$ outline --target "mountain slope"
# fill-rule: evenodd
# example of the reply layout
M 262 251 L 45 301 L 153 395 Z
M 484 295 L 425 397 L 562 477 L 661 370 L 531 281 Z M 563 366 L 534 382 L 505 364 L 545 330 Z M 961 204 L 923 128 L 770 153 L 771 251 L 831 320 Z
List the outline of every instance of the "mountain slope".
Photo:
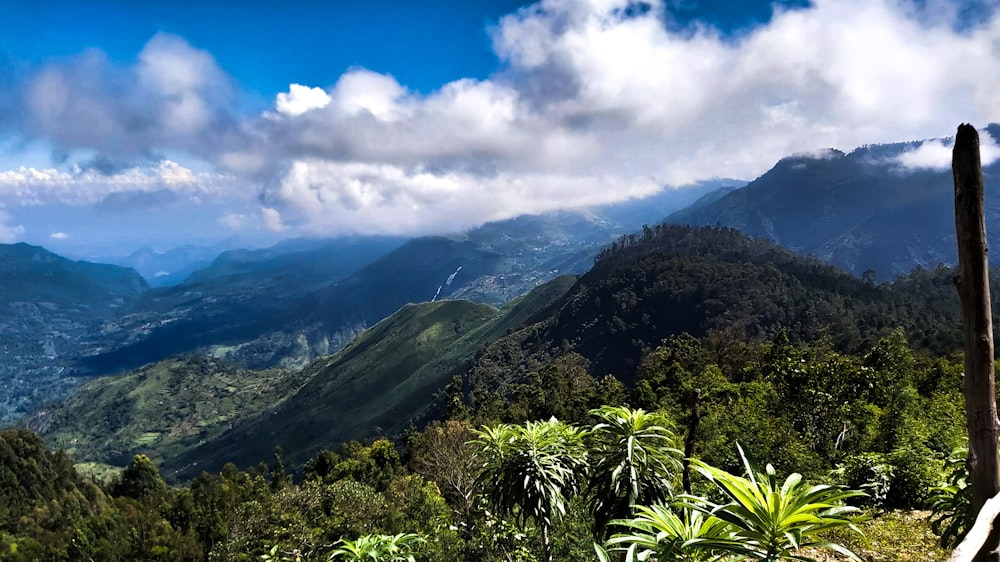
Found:
M 572 277 L 561 277 L 536 289 L 499 310 L 487 305 L 458 300 L 408 305 L 362 334 L 337 354 L 316 361 L 302 372 L 308 382 L 284 403 L 167 463 L 182 478 L 193 476 L 203 468 L 218 467 L 229 460 L 246 466 L 268 456 L 276 445 L 282 446 L 286 456 L 292 463 L 302 463 L 321 448 L 333 449 L 346 440 L 382 435 L 396 435 L 428 414 L 437 394 L 461 371 L 479 349 L 520 325 L 526 319 L 561 296 L 576 279 Z
M 180 451 L 217 436 L 244 418 L 274 408 L 295 392 L 305 380 L 300 372 L 277 369 L 250 371 L 204 357 L 184 356 L 162 361 L 122 375 L 96 378 L 85 383 L 63 402 L 46 408 L 23 420 L 21 424 L 43 434 L 50 446 L 64 449 L 78 461 L 94 461 L 121 466 L 127 465 L 134 455 L 142 453 L 156 460 L 173 457 Z
M 956 259 L 954 228 L 952 176 L 949 169 L 905 168 L 900 158 L 923 144 L 915 143 L 864 146 L 848 154 L 833 150 L 785 158 L 759 178 L 713 202 L 695 205 L 672 214 L 666 221 L 677 224 L 730 226 L 752 236 L 763 236 L 799 253 L 812 255 L 858 274 L 871 270 L 884 280 L 911 270 L 915 266 L 932 267 L 940 263 L 953 264 Z M 995 185 L 1000 177 L 1000 162 L 985 167 L 987 224 L 1000 220 L 1000 187 Z M 998 138 L 1000 127 L 992 125 L 983 134 Z M 1000 241 L 1000 233 L 987 230 L 992 244 Z

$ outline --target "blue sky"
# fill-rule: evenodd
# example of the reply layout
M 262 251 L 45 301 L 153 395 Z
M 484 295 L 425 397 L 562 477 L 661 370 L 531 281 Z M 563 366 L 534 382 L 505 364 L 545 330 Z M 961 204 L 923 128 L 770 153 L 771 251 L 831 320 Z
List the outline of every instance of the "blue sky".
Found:
M 212 53 L 221 66 L 252 95 L 268 101 L 292 83 L 328 85 L 353 66 L 390 74 L 412 89 L 428 93 L 450 81 L 461 78 L 486 78 L 499 67 L 488 33 L 501 17 L 533 3 L 526 0 L 481 0 L 249 1 L 234 9 L 232 2 L 192 1 L 51 1 L 43 2 L 3 2 L 5 16 L 0 22 L 0 53 L 13 65 L 38 65 L 57 57 L 71 57 L 89 49 L 99 49 L 115 61 L 130 62 L 152 36 L 159 32 L 173 33 Z M 669 17 L 679 27 L 700 21 L 729 33 L 739 32 L 767 22 L 772 14 L 772 2 L 757 0 L 691 0 L 674 3 Z M 784 0 L 776 4 L 793 8 L 809 5 L 804 0 Z
M 961 120 L 984 125 L 1000 112 L 1000 25 L 992 1 L 828 0 L 777 3 L 710 0 L 556 0 L 249 2 L 234 8 L 230 2 L 0 1 L 0 242 L 25 240 L 79 256 L 122 253 L 146 244 L 161 249 L 184 243 L 212 244 L 227 238 L 258 245 L 290 236 L 386 232 L 416 234 L 456 230 L 521 214 L 613 202 L 716 177 L 754 178 L 787 153 L 947 136 Z M 938 142 L 902 160 L 900 166 L 940 166 L 945 146 Z

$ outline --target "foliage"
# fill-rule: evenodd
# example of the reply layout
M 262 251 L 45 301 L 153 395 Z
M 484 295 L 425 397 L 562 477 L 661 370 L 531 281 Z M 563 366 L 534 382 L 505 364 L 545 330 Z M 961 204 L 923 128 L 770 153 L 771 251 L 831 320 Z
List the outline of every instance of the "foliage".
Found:
M 940 538 L 940 543 L 943 548 L 953 548 L 959 544 L 974 524 L 976 515 L 971 508 L 971 488 L 966 481 L 968 474 L 968 449 L 964 447 L 954 450 L 946 461 L 947 480 L 945 484 L 933 488 L 928 503 L 931 513 L 931 528 Z
M 330 560 L 340 560 L 362 562 L 368 560 L 372 562 L 415 562 L 413 551 L 419 544 L 425 542 L 425 538 L 413 533 L 402 533 L 394 535 L 364 535 L 355 540 L 340 540 L 341 546 L 333 551 L 330 555 Z
M 620 406 L 605 406 L 589 412 L 599 422 L 587 433 L 585 438 L 590 460 L 589 479 L 585 492 L 591 500 L 595 536 L 601 539 L 610 520 L 628 517 L 634 505 L 648 505 L 665 502 L 672 492 L 672 481 L 681 469 L 682 452 L 675 447 L 676 439 L 668 427 L 671 423 L 662 415 Z
M 685 499 L 686 505 L 722 520 L 731 525 L 734 531 L 733 538 L 740 546 L 733 546 L 724 541 L 718 544 L 707 540 L 698 542 L 700 548 L 720 548 L 753 559 L 767 561 L 792 560 L 809 560 L 795 552 L 805 548 L 819 548 L 833 550 L 860 562 L 858 556 L 840 544 L 829 542 L 822 536 L 824 532 L 841 527 L 847 527 L 860 533 L 856 526 L 856 508 L 844 505 L 844 501 L 863 493 L 824 485 L 807 485 L 799 474 L 793 473 L 781 483 L 772 465 L 767 465 L 764 472 L 754 471 L 741 448 L 738 448 L 746 470 L 746 478 L 733 475 L 723 470 L 698 462 L 699 472 L 718 486 L 730 502 L 718 504 L 693 495 Z
M 882 453 L 861 453 L 847 458 L 843 466 L 834 471 L 834 476 L 840 480 L 849 488 L 863 491 L 867 494 L 854 500 L 860 500 L 860 503 L 880 509 L 886 509 L 894 474 L 894 468 Z
M 135 456 L 129 466 L 125 468 L 120 477 L 111 483 L 109 492 L 115 496 L 122 496 L 137 499 L 142 499 L 154 494 L 160 493 L 166 490 L 166 485 L 161 476 L 158 469 L 148 456 L 139 454 Z
M 635 562 L 653 559 L 664 562 L 673 560 L 695 562 L 720 559 L 727 551 L 740 550 L 741 544 L 733 539 L 732 527 L 723 520 L 682 505 L 675 510 L 663 504 L 649 506 L 637 505 L 635 517 L 614 521 L 616 525 L 624 530 L 616 534 L 606 542 L 605 547 L 595 544 L 600 562 L 611 562 L 610 553 L 624 552 L 626 562 Z
M 501 518 L 511 517 L 521 525 L 530 519 L 539 526 L 542 534 L 543 560 L 552 561 L 550 531 L 555 520 L 565 513 L 568 500 L 581 489 L 586 473 L 586 451 L 583 444 L 583 432 L 553 419 L 546 421 L 528 422 L 522 426 L 502 424 L 476 431 L 480 474 L 476 481 Z

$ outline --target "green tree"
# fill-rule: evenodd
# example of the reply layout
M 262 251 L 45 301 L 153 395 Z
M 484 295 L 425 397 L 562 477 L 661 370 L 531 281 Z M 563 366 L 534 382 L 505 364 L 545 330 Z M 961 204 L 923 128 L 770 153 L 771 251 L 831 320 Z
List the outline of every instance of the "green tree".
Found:
M 615 521 L 617 525 L 625 529 L 608 540 L 604 547 L 596 546 L 600 562 L 611 562 L 610 553 L 625 553 L 626 562 L 649 559 L 653 555 L 657 561 L 677 561 L 698 562 L 718 559 L 730 550 L 739 548 L 740 544 L 734 539 L 732 527 L 723 520 L 690 508 L 681 507 L 679 515 L 665 505 L 637 506 L 635 518 Z M 705 544 L 713 545 L 706 548 Z
M 568 500 L 580 490 L 585 479 L 587 455 L 583 442 L 583 432 L 553 418 L 547 421 L 527 422 L 524 426 L 501 424 L 476 431 L 477 455 L 480 471 L 477 483 L 501 518 L 511 517 L 522 526 L 529 520 L 534 521 L 541 533 L 542 549 L 542 560 L 549 562 L 553 560 L 551 529 L 556 518 L 565 514 Z
M 127 497 L 135 499 L 142 499 L 166 490 L 166 485 L 156 466 L 148 456 L 140 454 L 134 456 L 129 466 L 124 469 L 119 480 L 111 486 L 111 495 Z
M 635 504 L 648 505 L 665 502 L 672 492 L 672 481 L 681 468 L 682 452 L 675 447 L 676 438 L 668 428 L 670 422 L 663 415 L 619 406 L 605 406 L 589 412 L 599 421 L 587 434 L 585 439 L 590 460 L 589 480 L 586 489 L 594 519 L 594 535 L 602 539 L 610 520 L 629 517 Z

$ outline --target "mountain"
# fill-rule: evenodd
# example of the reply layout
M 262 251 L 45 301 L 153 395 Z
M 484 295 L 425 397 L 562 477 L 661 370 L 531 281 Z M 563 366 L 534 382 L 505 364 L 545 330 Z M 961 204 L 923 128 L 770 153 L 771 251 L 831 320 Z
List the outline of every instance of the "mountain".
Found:
M 714 334 L 721 340 L 749 341 L 771 339 L 784 330 L 795 341 L 827 341 L 833 348 L 855 353 L 894 328 L 902 326 L 915 344 L 938 354 L 949 354 L 962 347 L 956 329 L 960 314 L 951 281 L 952 272 L 946 269 L 919 270 L 890 284 L 875 285 L 813 258 L 799 256 L 764 239 L 751 239 L 731 228 L 660 225 L 618 241 L 599 256 L 596 264 L 561 298 L 530 320 L 524 327 L 502 337 L 480 352 L 465 376 L 465 389 L 472 400 L 478 392 L 507 392 L 511 384 L 569 354 L 577 354 L 587 361 L 590 373 L 598 377 L 609 374 L 629 385 L 643 356 L 667 337 L 685 332 L 700 338 Z
M 62 403 L 44 408 L 21 422 L 23 426 L 42 433 L 51 446 L 63 449 L 78 461 L 95 461 L 124 467 L 137 454 L 145 454 L 155 459 L 174 457 L 180 451 L 217 436 L 236 425 L 240 420 L 277 407 L 304 383 L 302 372 L 279 369 L 252 372 L 214 359 L 189 355 L 167 359 L 119 376 L 100 377 L 87 381 Z
M 834 150 L 791 156 L 780 161 L 764 175 L 714 201 L 700 202 L 670 215 L 666 221 L 677 224 L 730 226 L 753 236 L 763 236 L 799 253 L 815 256 L 858 275 L 871 269 L 879 279 L 890 279 L 917 266 L 932 267 L 940 263 L 953 264 L 957 259 L 954 233 L 953 182 L 950 169 L 907 168 L 903 165 L 904 155 L 919 149 L 926 144 L 947 143 L 948 139 L 918 142 L 863 146 L 848 154 Z M 1000 221 L 1000 162 L 984 167 L 987 225 Z M 1000 138 L 1000 125 L 990 125 L 983 133 L 994 140 Z M 991 245 L 1000 242 L 1000 232 L 988 230 Z
M 24 425 L 40 431 L 53 446 L 65 447 L 79 460 L 123 465 L 140 452 L 156 459 L 166 474 L 181 478 L 195 477 L 202 469 L 217 470 L 228 460 L 251 465 L 268 456 L 276 445 L 282 445 L 289 460 L 300 463 L 320 448 L 381 433 L 397 434 L 427 415 L 436 395 L 470 361 L 477 350 L 515 328 L 564 293 L 576 279 L 567 275 L 545 284 L 499 310 L 489 305 L 453 300 L 407 305 L 362 334 L 337 354 L 317 360 L 303 370 L 276 369 L 249 371 L 209 358 L 187 356 L 165 360 L 122 375 L 97 378 L 81 386 L 70 399 L 44 409 L 24 421 Z
M 329 240 L 289 240 L 267 249 L 226 251 L 176 285 L 143 288 L 101 318 L 80 317 L 72 339 L 80 341 L 61 350 L 61 361 L 55 366 L 35 333 L 15 338 L 26 351 L 15 367 L 20 370 L 49 369 L 49 387 L 33 394 L 18 389 L 17 411 L 32 411 L 38 404 L 59 398 L 77 382 L 72 376 L 91 376 L 125 372 L 178 355 L 192 353 L 220 358 L 246 368 L 261 369 L 278 366 L 300 369 L 316 358 L 337 351 L 363 331 L 408 303 L 458 298 L 499 306 L 560 275 L 586 272 L 598 251 L 619 235 L 661 218 L 665 213 L 727 182 L 702 184 L 679 190 L 666 190 L 642 200 L 579 211 L 563 211 L 491 223 L 465 233 L 417 238 L 408 242 L 392 237 L 345 237 Z M 148 272 L 163 267 L 174 275 L 205 254 L 199 248 L 181 248 L 161 254 L 144 249 L 131 255 L 131 262 Z M 62 320 L 41 309 L 37 316 L 37 326 L 57 326 Z M 66 291 L 65 299 L 90 308 L 89 293 Z M 157 285 L 169 277 L 152 274 Z M 0 382 L 15 375 L 11 370 Z
M 8 420 L 29 410 L 39 396 L 59 395 L 71 382 L 62 379 L 75 358 L 101 348 L 103 336 L 96 327 L 107 319 L 116 317 L 134 305 L 148 287 L 142 277 L 134 270 L 116 266 L 69 260 L 38 247 L 21 243 L 0 246 L 0 333 L 0 420 Z
M 326 247 L 264 259 L 260 251 L 222 254 L 208 269 L 196 272 L 180 285 L 147 293 L 137 312 L 105 328 L 108 333 L 121 334 L 125 344 L 80 361 L 81 372 L 106 374 L 134 369 L 144 364 L 182 353 L 208 353 L 256 370 L 280 365 L 300 369 L 317 357 L 336 352 L 363 331 L 407 304 L 446 299 L 462 299 L 499 306 L 562 274 L 582 273 L 588 269 L 599 249 L 629 229 L 594 212 L 573 211 L 523 217 L 492 223 L 462 234 L 415 238 L 381 256 L 351 248 L 336 250 Z M 328 266 L 343 263 L 344 256 L 356 256 L 349 264 L 360 266 L 366 256 L 378 258 L 352 273 L 343 270 L 331 271 Z
M 714 336 L 719 342 L 769 340 L 784 330 L 793 341 L 825 341 L 833 349 L 857 353 L 900 326 L 917 346 L 941 356 L 961 347 L 956 329 L 959 313 L 948 269 L 919 270 L 890 284 L 877 285 L 812 258 L 799 256 L 768 241 L 749 238 L 730 228 L 660 225 L 620 239 L 600 254 L 592 269 L 579 278 L 560 276 L 498 310 L 491 306 L 456 299 L 407 305 L 367 330 L 334 355 L 318 358 L 301 370 L 247 371 L 205 358 L 173 359 L 120 376 L 96 379 L 83 386 L 72 400 L 45 410 L 29 421 L 54 443 L 71 445 L 80 460 L 115 462 L 140 452 L 153 456 L 173 479 L 186 479 L 230 461 L 246 467 L 266 458 L 280 444 L 289 463 L 297 466 L 323 448 L 333 449 L 346 440 L 400 433 L 410 426 L 439 415 L 444 402 L 440 393 L 459 374 L 467 401 L 478 403 L 515 399 L 559 403 L 550 396 L 583 373 L 591 381 L 609 374 L 629 386 L 644 355 L 669 337 L 686 332 L 697 337 Z
M 161 287 L 173 285 L 179 283 L 185 279 L 193 272 L 209 265 L 219 252 L 215 249 L 202 246 L 185 245 L 162 252 L 158 252 L 147 246 L 136 250 L 124 258 L 106 258 L 98 261 L 132 268 L 145 278 L 151 287 Z

